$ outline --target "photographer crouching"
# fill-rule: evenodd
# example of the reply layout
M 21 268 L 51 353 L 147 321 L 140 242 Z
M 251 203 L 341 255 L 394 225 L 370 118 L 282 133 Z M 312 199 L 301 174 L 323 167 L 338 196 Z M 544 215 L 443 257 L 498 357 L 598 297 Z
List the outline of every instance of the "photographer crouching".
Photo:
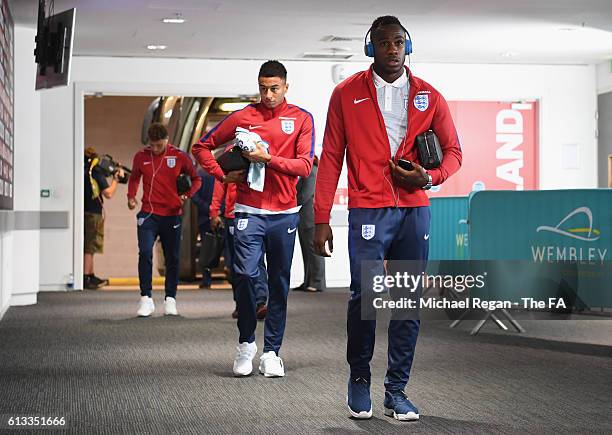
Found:
M 104 199 L 111 199 L 114 194 L 119 183 L 127 184 L 127 170 L 113 161 L 111 157 L 107 155 L 100 157 L 92 146 L 85 148 L 84 175 L 84 274 L 83 281 L 85 289 L 93 290 L 98 289 L 108 284 L 108 280 L 99 278 L 94 273 L 94 254 L 103 253 L 104 237 Z M 106 180 L 112 176 L 111 184 Z

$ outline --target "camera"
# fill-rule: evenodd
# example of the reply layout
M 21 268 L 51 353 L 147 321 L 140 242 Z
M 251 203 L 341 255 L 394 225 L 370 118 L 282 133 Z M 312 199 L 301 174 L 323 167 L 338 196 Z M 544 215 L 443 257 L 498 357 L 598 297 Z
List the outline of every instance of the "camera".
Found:
M 129 177 L 130 172 L 131 174 L 131 169 L 119 164 L 120 163 L 115 162 L 111 155 L 105 154 L 99 158 L 99 161 L 97 165 L 106 177 L 114 176 L 120 169 L 123 169 L 124 173 L 123 177 L 119 177 L 118 182 L 122 184 L 127 184 Z

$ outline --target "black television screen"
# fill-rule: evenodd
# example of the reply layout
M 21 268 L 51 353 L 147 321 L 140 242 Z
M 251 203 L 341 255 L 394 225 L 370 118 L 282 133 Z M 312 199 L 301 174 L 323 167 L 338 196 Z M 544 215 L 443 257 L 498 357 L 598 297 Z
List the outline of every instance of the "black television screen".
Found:
M 38 63 L 35 89 L 42 89 L 68 85 L 70 78 L 70 68 L 72 53 L 76 9 L 75 8 L 56 14 L 44 19 L 43 24 L 39 26 L 36 38 L 36 48 L 35 55 L 37 65 Z

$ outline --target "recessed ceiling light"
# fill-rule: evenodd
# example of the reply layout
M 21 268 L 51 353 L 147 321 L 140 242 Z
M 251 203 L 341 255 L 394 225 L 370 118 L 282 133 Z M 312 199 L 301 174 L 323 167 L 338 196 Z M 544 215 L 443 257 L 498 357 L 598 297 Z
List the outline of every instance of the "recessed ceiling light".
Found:
M 149 50 L 164 50 L 168 47 L 165 45 L 148 45 L 147 48 Z
M 310 59 L 329 59 L 333 60 L 336 59 L 340 59 L 345 60 L 351 58 L 354 54 L 350 52 L 340 52 L 335 51 L 331 52 L 304 52 L 301 56 L 301 58 Z
M 322 38 L 321 41 L 326 42 L 347 42 L 358 41 L 362 41 L 363 39 L 362 37 L 350 36 L 327 35 Z
M 163 19 L 162 20 L 163 23 L 178 24 L 182 24 L 186 21 L 180 13 L 178 13 L 173 17 L 167 17 Z
M 510 52 L 506 52 L 500 53 L 500 56 L 505 57 L 513 57 L 518 55 L 520 53 L 514 52 L 508 51 Z

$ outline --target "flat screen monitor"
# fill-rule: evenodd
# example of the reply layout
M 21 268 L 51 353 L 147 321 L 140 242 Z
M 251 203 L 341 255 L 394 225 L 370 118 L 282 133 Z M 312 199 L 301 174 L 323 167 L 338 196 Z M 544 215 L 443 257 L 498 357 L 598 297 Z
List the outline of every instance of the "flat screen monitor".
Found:
M 67 85 L 70 80 L 70 72 L 73 44 L 75 19 L 76 9 L 75 8 L 50 16 L 44 20 L 44 26 L 40 27 L 36 38 L 37 44 L 36 52 L 37 72 L 35 90 Z

